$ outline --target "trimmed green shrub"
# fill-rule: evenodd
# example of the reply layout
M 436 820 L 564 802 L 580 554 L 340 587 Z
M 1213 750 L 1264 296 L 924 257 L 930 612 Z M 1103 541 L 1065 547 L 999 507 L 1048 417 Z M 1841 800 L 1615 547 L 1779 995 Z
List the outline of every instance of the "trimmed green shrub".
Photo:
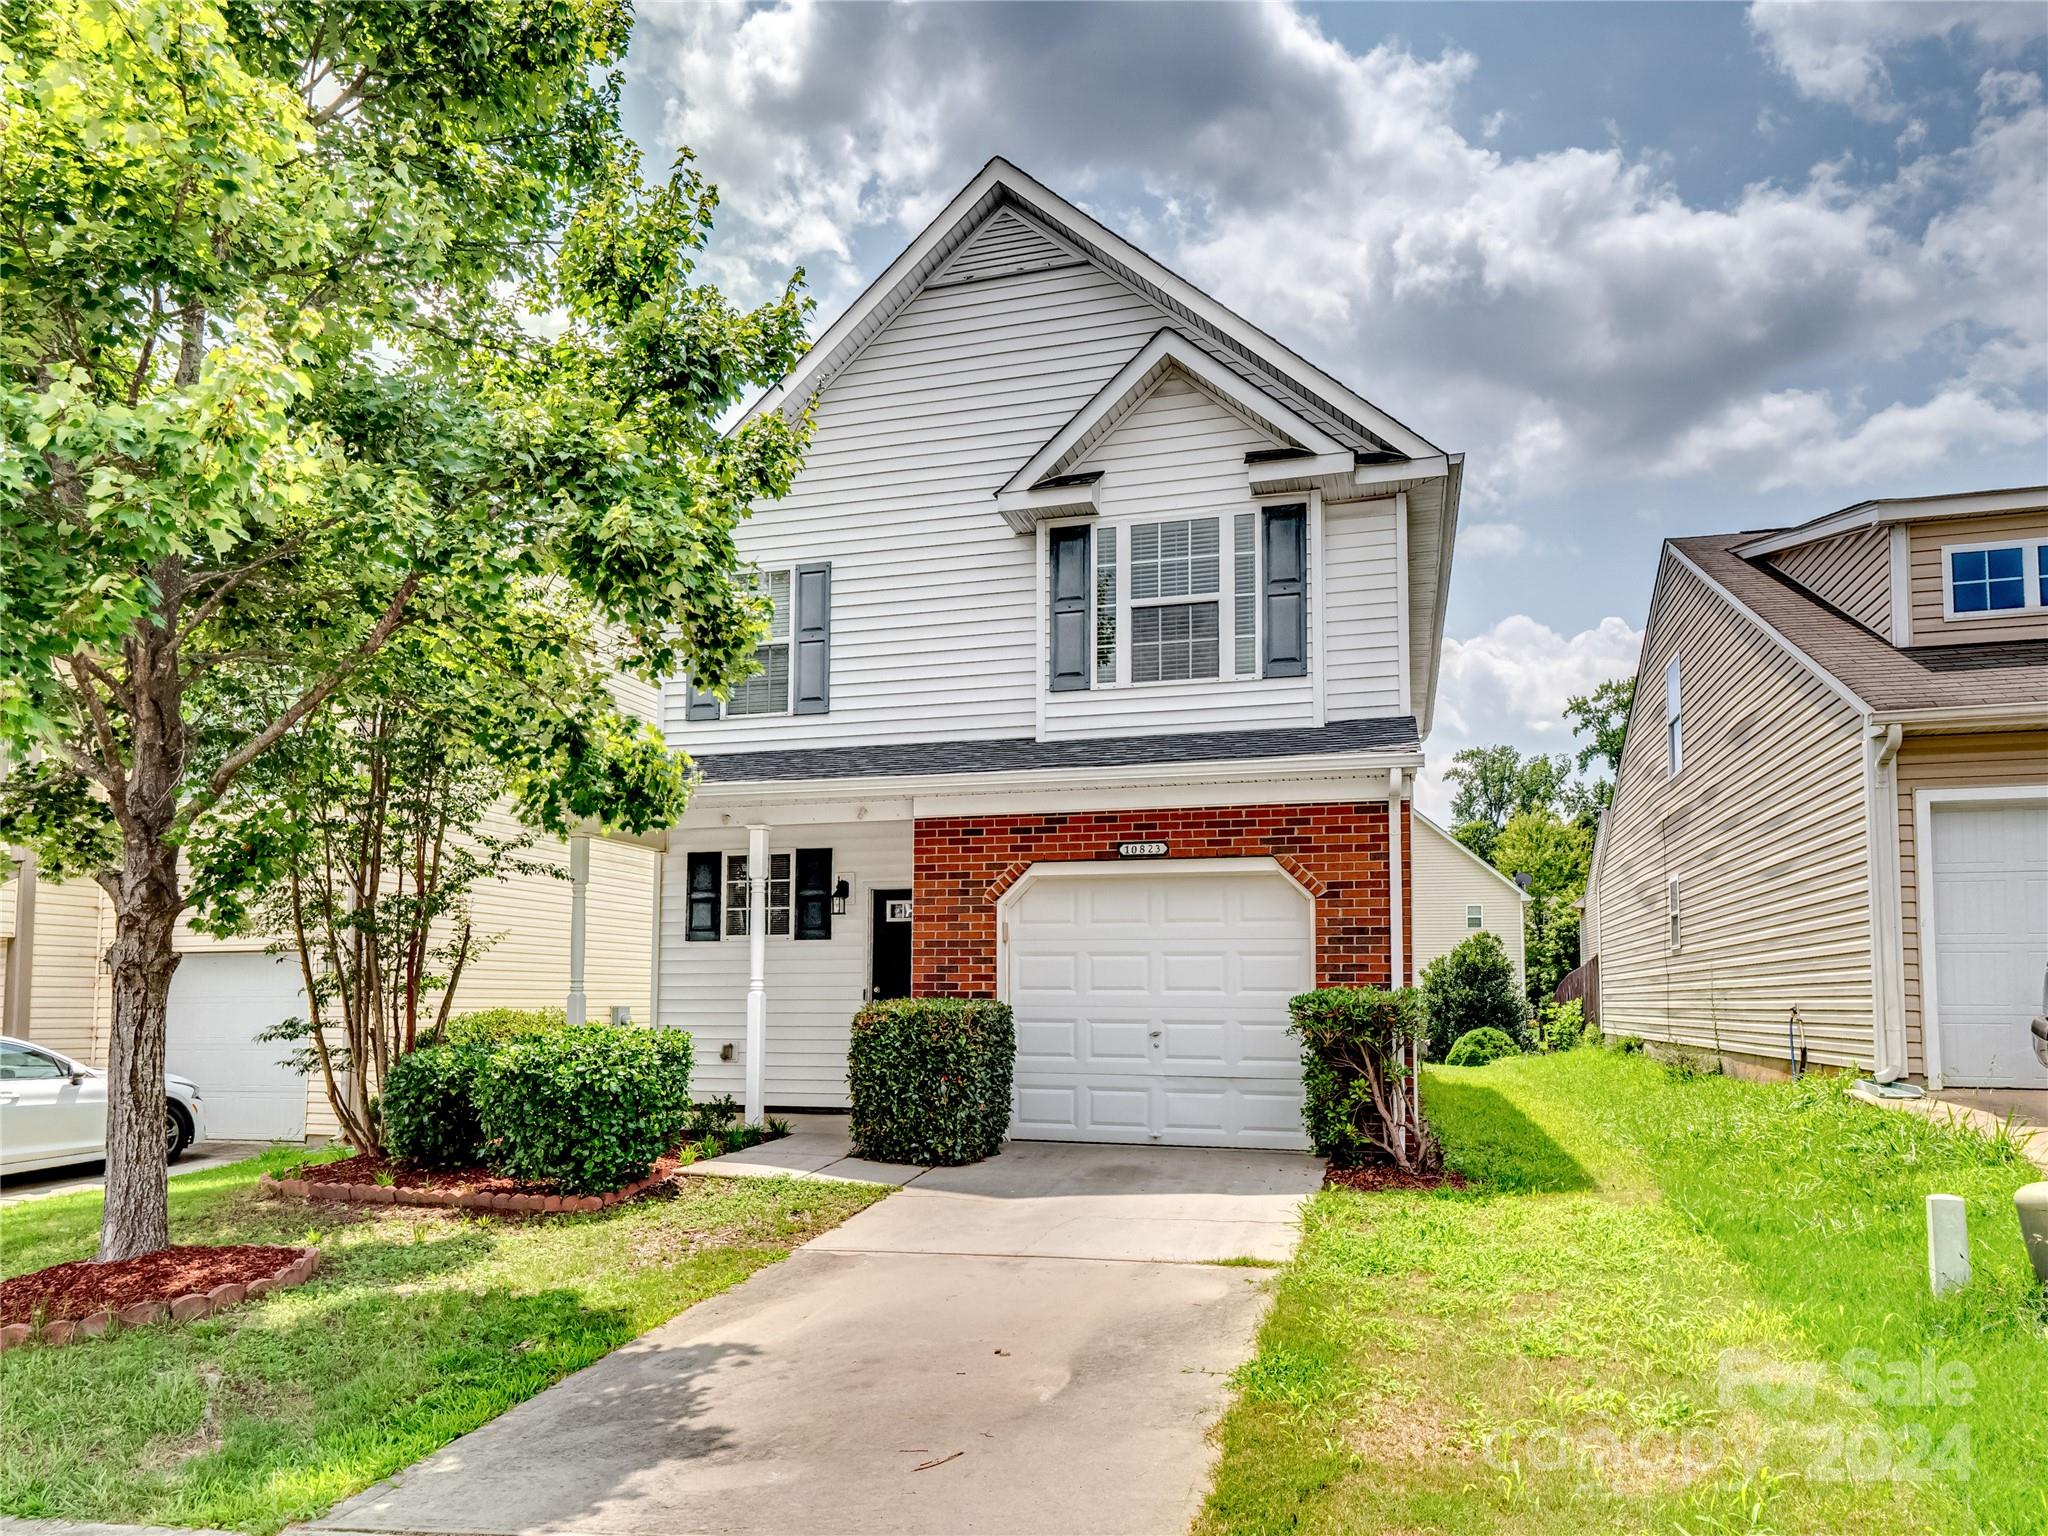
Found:
M 1440 1154 L 1427 1125 L 1415 1119 L 1411 1067 L 1407 1064 L 1422 1030 L 1419 1002 L 1414 989 L 1326 987 L 1290 999 L 1291 1031 L 1301 1039 L 1304 1089 L 1304 1125 L 1315 1152 L 1341 1167 L 1384 1158 L 1407 1170 L 1434 1166 Z
M 853 1148 L 858 1155 L 879 1161 L 951 1167 L 979 1161 L 998 1152 L 1009 1124 L 1015 1049 L 1014 1019 L 1008 1005 L 986 998 L 911 998 L 870 1002 L 852 1020 L 848 1068 Z
M 409 1166 L 426 1169 L 457 1169 L 475 1167 L 483 1158 L 483 1136 L 475 1098 L 478 1076 L 488 1060 L 488 1050 L 472 1045 L 431 1045 L 401 1055 L 388 1070 L 379 1103 L 383 1149 L 390 1158 Z
M 1442 1061 L 1457 1038 L 1475 1029 L 1494 1028 L 1507 1035 L 1519 1049 L 1527 1047 L 1529 1007 L 1516 982 L 1512 962 L 1496 934 L 1481 930 L 1470 935 L 1452 950 L 1428 963 L 1420 982 L 1426 1022 L 1429 1058 Z
M 644 1177 L 657 1159 L 676 1145 L 690 1109 L 688 1086 L 692 1057 L 690 1037 L 684 1032 L 628 1026 L 584 1025 L 525 1036 L 495 1048 L 478 1080 L 477 1101 L 488 1159 L 499 1173 L 574 1194 L 603 1193 Z
M 1587 1025 L 1581 1001 L 1575 998 L 1562 1002 L 1552 1002 L 1541 1008 L 1533 1031 L 1537 1047 L 1547 1053 L 1574 1050 L 1586 1037 Z
M 1446 1055 L 1445 1064 L 1451 1066 L 1482 1066 L 1504 1057 L 1520 1054 L 1513 1040 L 1500 1029 L 1483 1027 L 1468 1032 L 1458 1038 Z
M 449 1020 L 445 1033 L 448 1043 L 493 1046 L 515 1039 L 556 1031 L 566 1027 L 566 1010 L 562 1008 L 494 1008 L 463 1013 Z

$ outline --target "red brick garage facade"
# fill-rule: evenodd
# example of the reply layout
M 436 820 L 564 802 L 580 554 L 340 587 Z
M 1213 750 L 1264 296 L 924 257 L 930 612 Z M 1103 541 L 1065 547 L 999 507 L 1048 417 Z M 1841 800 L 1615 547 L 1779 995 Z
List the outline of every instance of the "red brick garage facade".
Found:
M 994 996 L 997 983 L 996 903 L 1034 862 L 1117 861 L 1120 843 L 1164 841 L 1171 858 L 1271 857 L 1314 898 L 1316 906 L 1316 972 L 1318 985 L 1388 985 L 1391 978 L 1388 884 L 1388 808 L 1383 802 L 930 818 L 915 822 L 912 987 L 917 996 Z M 1403 955 L 1412 955 L 1412 857 L 1402 858 Z M 1408 806 L 1402 803 L 1402 848 L 1412 850 Z

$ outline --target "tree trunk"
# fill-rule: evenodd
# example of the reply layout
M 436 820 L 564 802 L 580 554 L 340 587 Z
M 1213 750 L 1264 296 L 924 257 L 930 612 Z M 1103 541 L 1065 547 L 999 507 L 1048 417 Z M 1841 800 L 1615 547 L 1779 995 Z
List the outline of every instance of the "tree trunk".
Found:
M 109 1055 L 105 1197 L 98 1258 L 107 1262 L 151 1253 L 168 1246 L 164 1075 L 167 995 L 179 958 L 172 944 L 179 906 L 176 849 L 158 837 L 126 841 L 121 867 L 107 883 L 115 905 L 115 937 L 106 955 L 112 978 L 113 1019 Z

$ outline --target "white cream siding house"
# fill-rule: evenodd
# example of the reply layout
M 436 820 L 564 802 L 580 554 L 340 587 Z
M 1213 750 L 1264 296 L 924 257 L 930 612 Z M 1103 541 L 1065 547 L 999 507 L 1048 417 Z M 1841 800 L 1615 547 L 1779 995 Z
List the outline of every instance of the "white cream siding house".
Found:
M 1496 934 L 1511 959 L 1519 988 L 1525 977 L 1525 910 L 1530 897 L 1511 879 L 1459 843 L 1449 830 L 1418 814 L 1413 816 L 1415 885 L 1419 894 L 1413 920 L 1414 965 L 1418 976 L 1428 964 L 1480 930 Z

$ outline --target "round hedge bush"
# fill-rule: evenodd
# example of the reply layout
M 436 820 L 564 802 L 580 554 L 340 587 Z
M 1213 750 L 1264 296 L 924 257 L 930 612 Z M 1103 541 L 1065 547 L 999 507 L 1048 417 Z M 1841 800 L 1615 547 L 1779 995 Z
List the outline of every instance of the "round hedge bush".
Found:
M 475 1099 L 477 1080 L 489 1057 L 488 1049 L 466 1045 L 435 1045 L 415 1049 L 399 1057 L 388 1069 L 380 1101 L 381 1133 L 385 1155 L 405 1165 L 425 1169 L 462 1169 L 476 1166 L 483 1158 L 483 1135 Z
M 1490 1027 L 1482 1027 L 1462 1034 L 1451 1047 L 1444 1063 L 1450 1066 L 1483 1066 L 1501 1058 L 1519 1054 L 1517 1045 L 1503 1030 Z
M 1014 1020 L 1009 1006 L 989 998 L 888 999 L 866 1004 L 853 1018 L 848 1061 L 852 1143 L 857 1155 L 878 1161 L 951 1167 L 977 1161 L 998 1153 L 1009 1123 L 1015 1050 Z
M 680 1138 L 690 1106 L 691 1040 L 683 1031 L 588 1024 L 524 1036 L 495 1048 L 477 1079 L 476 1101 L 487 1155 L 493 1167 L 506 1176 L 576 1194 L 607 1192 L 642 1178 Z

